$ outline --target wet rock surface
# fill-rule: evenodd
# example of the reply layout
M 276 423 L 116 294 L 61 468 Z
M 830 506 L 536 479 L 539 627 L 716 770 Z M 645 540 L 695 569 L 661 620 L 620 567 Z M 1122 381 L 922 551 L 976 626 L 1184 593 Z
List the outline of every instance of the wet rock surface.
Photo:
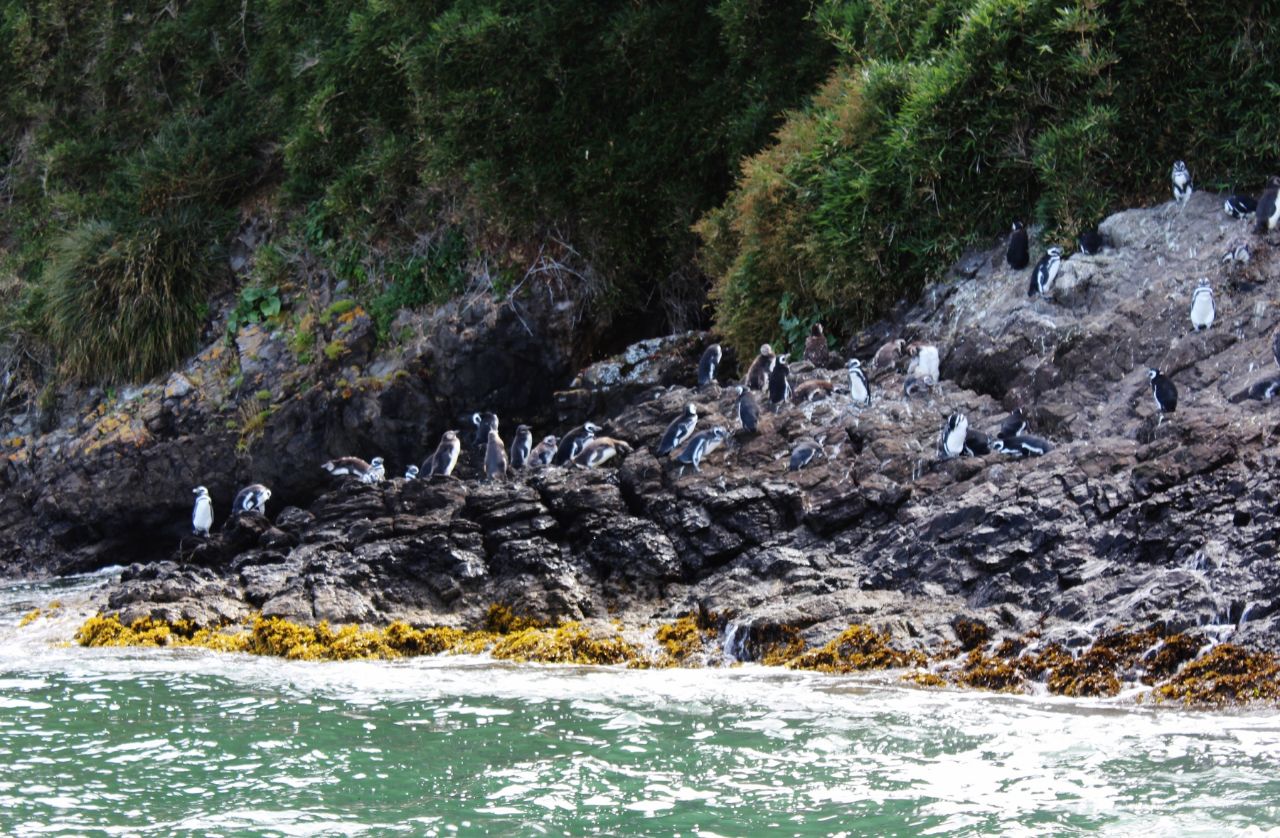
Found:
M 141 616 L 215 624 L 257 613 L 300 621 L 474 625 L 494 602 L 539 619 L 661 620 L 696 611 L 731 615 L 735 642 L 747 650 L 790 626 L 816 645 L 861 622 L 923 649 L 967 642 L 958 626 L 983 625 L 995 635 L 1037 635 L 1072 649 L 1119 626 L 1163 624 L 1170 633 L 1193 627 L 1246 645 L 1280 649 L 1279 405 L 1230 399 L 1259 377 L 1277 373 L 1270 340 L 1280 322 L 1275 246 L 1256 241 L 1248 266 L 1223 265 L 1222 254 L 1247 228 L 1222 214 L 1217 196 L 1197 192 L 1181 214 L 1168 206 L 1120 213 L 1100 226 L 1109 246 L 1096 256 L 1071 255 L 1049 300 L 1026 297 L 1027 272 L 1005 267 L 1003 244 L 972 256 L 915 307 L 849 342 L 865 365 L 885 339 L 932 342 L 941 352 L 941 382 L 925 393 L 904 397 L 905 365 L 877 373 L 869 408 L 850 404 L 846 373 L 793 364 L 794 379 L 827 378 L 837 385 L 830 399 L 765 409 L 758 434 L 739 431 L 731 383 L 692 389 L 693 364 L 707 337 L 681 336 L 588 369 L 558 397 L 564 426 L 537 426 L 535 439 L 589 418 L 636 450 L 600 469 L 546 468 L 489 483 L 476 480 L 477 454 L 465 448 L 458 478 L 361 484 L 290 483 L 289 468 L 316 465 L 347 434 L 380 441 L 392 475 L 426 455 L 435 442 L 416 416 L 440 401 L 412 381 L 429 380 L 437 368 L 425 363 L 342 408 L 323 385 L 280 408 L 290 421 L 267 425 L 251 457 L 284 487 L 263 516 L 247 515 L 205 539 L 185 535 L 189 487 L 203 480 L 219 497 L 245 472 L 232 435 L 148 436 L 117 461 L 91 457 L 57 475 L 57 491 L 41 491 L 11 466 L 0 514 L 0 561 L 9 569 L 65 570 L 114 560 L 128 566 L 103 603 L 126 620 Z M 973 428 L 990 433 L 1017 406 L 1053 451 L 1019 460 L 1001 452 L 940 461 L 937 440 L 946 415 L 963 411 Z M 664 428 L 692 402 L 702 429 L 722 424 L 734 434 L 695 471 L 653 453 Z M 156 550 L 139 564 L 103 545 L 101 523 L 127 512 L 154 531 Z M 1202 275 L 1213 281 L 1218 314 L 1212 330 L 1193 333 L 1188 316 L 1191 292 Z M 1160 419 L 1146 377 L 1147 367 L 1159 367 L 1180 389 L 1178 412 Z M 48 553 L 72 557 L 60 566 L 31 564 L 15 536 L 34 519 Z M 821 444 L 822 455 L 800 472 L 786 469 L 792 446 L 806 438 Z M 178 495 L 149 518 L 137 511 L 148 484 Z M 193 396 L 179 380 L 161 385 L 178 406 Z

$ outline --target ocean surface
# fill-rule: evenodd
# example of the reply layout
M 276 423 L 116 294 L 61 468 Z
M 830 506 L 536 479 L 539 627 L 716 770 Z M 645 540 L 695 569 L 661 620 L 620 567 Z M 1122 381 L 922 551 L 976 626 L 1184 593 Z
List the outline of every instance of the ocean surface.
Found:
M 102 578 L 84 577 L 50 585 L 0 585 L 0 836 L 581 835 L 745 836 L 750 835 L 1280 835 L 1280 715 L 1273 711 L 1215 713 L 1135 706 L 1131 697 L 1103 702 L 916 689 L 887 678 L 842 678 L 753 667 L 665 671 L 508 664 L 472 656 L 385 662 L 303 663 L 193 650 L 84 649 L 65 643 L 85 616 L 83 597 Z M 57 597 L 67 606 L 20 629 L 22 615 Z

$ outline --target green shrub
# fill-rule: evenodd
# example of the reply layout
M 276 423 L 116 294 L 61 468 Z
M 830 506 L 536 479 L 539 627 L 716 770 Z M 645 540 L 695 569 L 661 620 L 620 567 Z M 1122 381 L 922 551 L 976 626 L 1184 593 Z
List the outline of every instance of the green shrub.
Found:
M 127 228 L 103 221 L 89 221 L 77 226 L 56 241 L 43 277 L 41 305 L 49 340 L 56 352 L 63 374 L 94 381 L 141 380 L 172 366 L 193 349 L 200 326 L 199 312 L 221 264 L 220 253 L 210 242 L 219 241 L 221 233 L 205 211 L 189 207 L 139 219 Z
M 241 328 L 248 325 L 271 320 L 281 314 L 282 302 L 277 286 L 264 287 L 256 285 L 250 285 L 241 289 L 235 306 L 228 315 L 227 328 L 227 341 L 233 340 Z
M 457 230 L 449 230 L 427 248 L 425 256 L 413 255 L 399 262 L 390 263 L 385 266 L 386 290 L 374 299 L 370 307 L 380 341 L 388 339 L 391 322 L 402 308 L 416 308 L 433 303 L 440 303 L 464 291 L 468 278 L 467 263 L 470 252 L 465 238 Z

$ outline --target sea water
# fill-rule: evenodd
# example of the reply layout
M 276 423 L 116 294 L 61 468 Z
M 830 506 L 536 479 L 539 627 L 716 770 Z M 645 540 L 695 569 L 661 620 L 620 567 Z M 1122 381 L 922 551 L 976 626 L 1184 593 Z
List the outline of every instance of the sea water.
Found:
M 0 834 L 17 836 L 574 835 L 1249 835 L 1280 834 L 1280 715 L 1273 711 L 1207 712 L 1135 705 L 1132 696 L 1101 702 L 913 688 L 891 676 L 837 677 L 757 668 L 634 671 L 621 668 L 508 664 L 481 657 L 423 658 L 391 662 L 306 663 L 190 649 L 85 649 L 66 643 L 87 614 L 83 594 L 103 580 L 92 577 L 41 585 L 0 586 Z M 57 597 L 67 605 L 20 628 L 22 614 Z

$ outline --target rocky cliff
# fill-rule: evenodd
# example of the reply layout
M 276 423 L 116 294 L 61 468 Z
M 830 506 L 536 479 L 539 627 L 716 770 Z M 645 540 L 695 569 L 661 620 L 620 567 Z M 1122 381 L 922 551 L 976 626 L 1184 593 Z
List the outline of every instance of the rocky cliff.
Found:
M 8 571 L 50 572 L 116 562 L 130 565 L 103 593 L 103 606 L 129 620 L 142 615 L 218 624 L 256 612 L 306 622 L 475 624 L 496 601 L 533 617 L 647 622 L 697 610 L 729 616 L 745 654 L 783 626 L 800 630 L 811 643 L 828 639 L 852 623 L 868 623 L 922 649 L 955 642 L 959 617 L 1014 636 L 1033 632 L 1077 646 L 1118 626 L 1194 628 L 1257 647 L 1280 648 L 1280 524 L 1277 513 L 1280 407 L 1238 397 L 1254 380 L 1279 373 L 1270 345 L 1280 317 L 1274 289 L 1280 270 L 1274 247 L 1222 212 L 1220 198 L 1198 192 L 1182 212 L 1174 204 L 1119 213 L 1101 224 L 1105 250 L 1067 258 L 1049 299 L 1027 297 L 1027 272 L 1007 269 L 1002 245 L 969 254 L 916 305 L 850 341 L 846 351 L 865 360 L 888 338 L 933 343 L 941 353 L 941 381 L 930 391 L 906 397 L 901 367 L 878 376 L 869 408 L 850 405 L 844 372 L 792 365 L 796 380 L 828 378 L 837 384 L 831 399 L 766 412 L 759 434 L 738 433 L 731 386 L 691 387 L 702 335 L 656 341 L 590 368 L 557 395 L 559 428 L 542 419 L 534 438 L 590 418 L 636 451 L 600 469 L 548 468 L 489 483 L 475 479 L 475 452 L 458 479 L 327 485 L 317 466 L 330 455 L 383 453 L 394 475 L 425 456 L 438 433 L 472 409 L 493 408 L 507 428 L 536 414 L 503 410 L 504 380 L 472 398 L 443 399 L 440 354 L 338 365 L 318 383 L 271 391 L 272 410 L 250 442 L 185 406 L 218 398 L 195 374 L 177 375 L 138 400 L 135 417 L 104 432 L 109 410 L 90 425 L 10 446 L 0 537 Z M 939 461 L 936 442 L 946 415 L 963 411 L 973 427 L 990 431 L 1019 406 L 1035 432 L 1055 445 L 1048 455 L 1016 460 L 1003 452 Z M 253 514 L 203 540 L 186 535 L 191 487 L 201 482 L 214 490 L 220 522 L 235 484 L 253 478 L 278 488 L 265 518 Z M 651 453 L 664 427 L 692 401 L 705 428 L 721 423 L 736 433 L 694 473 Z M 495 345 L 494 310 L 478 309 L 467 345 L 486 345 L 485 369 L 523 357 L 510 374 L 524 387 L 564 385 L 569 376 L 532 346 Z M 1210 330 L 1193 333 L 1188 315 L 1192 290 L 1202 276 L 1213 281 L 1218 317 Z M 1177 412 L 1160 420 L 1147 378 L 1148 367 L 1159 367 L 1181 391 Z M 786 471 L 791 446 L 802 437 L 820 441 L 824 456 L 799 473 Z M 1239 239 L 1252 245 L 1251 262 L 1222 262 Z M 458 312 L 451 313 L 453 355 L 466 356 Z M 440 344 L 434 323 L 424 325 L 424 346 Z

